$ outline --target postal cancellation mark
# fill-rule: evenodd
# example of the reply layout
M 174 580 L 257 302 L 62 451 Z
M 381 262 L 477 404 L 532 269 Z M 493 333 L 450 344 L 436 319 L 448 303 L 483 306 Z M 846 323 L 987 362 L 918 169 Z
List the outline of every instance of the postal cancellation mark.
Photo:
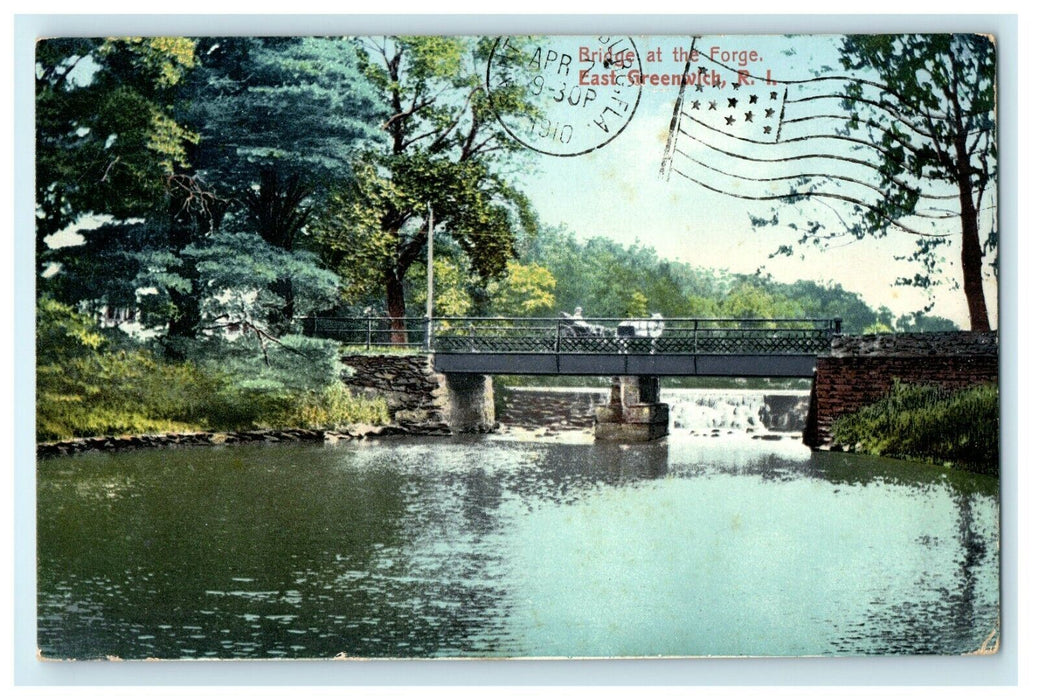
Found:
M 627 78 L 631 71 L 641 71 L 641 58 L 631 37 L 577 37 L 555 36 L 526 37 L 510 36 L 498 38 L 488 60 L 487 87 L 496 116 L 507 133 L 525 146 L 541 153 L 554 156 L 578 156 L 603 147 L 618 136 L 632 119 L 641 97 L 642 85 Z M 605 84 L 591 85 L 581 78 L 590 74 L 612 76 Z M 520 103 L 531 105 L 534 111 L 513 108 Z

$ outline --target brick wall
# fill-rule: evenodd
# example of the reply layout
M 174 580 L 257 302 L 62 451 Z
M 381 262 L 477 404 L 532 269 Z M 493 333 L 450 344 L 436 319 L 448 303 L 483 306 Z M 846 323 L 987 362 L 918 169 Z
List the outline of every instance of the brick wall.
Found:
M 830 352 L 818 358 L 804 434 L 804 443 L 811 447 L 829 446 L 831 439 L 830 428 L 835 419 L 882 398 L 889 392 L 896 377 L 904 383 L 937 384 L 954 390 L 998 381 L 998 339 L 996 333 L 950 333 L 849 336 L 840 336 L 834 339 Z

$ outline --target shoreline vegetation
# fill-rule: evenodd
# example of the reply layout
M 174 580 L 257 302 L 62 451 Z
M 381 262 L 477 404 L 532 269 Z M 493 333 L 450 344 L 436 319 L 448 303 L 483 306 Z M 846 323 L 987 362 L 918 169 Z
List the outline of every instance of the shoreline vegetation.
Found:
M 851 414 L 840 417 L 832 424 L 833 450 L 922 461 L 945 467 L 999 477 L 999 399 L 997 385 L 991 384 L 954 391 L 931 385 L 906 384 L 896 381 L 888 396 Z
M 37 305 L 37 389 L 36 422 L 38 443 L 105 436 L 165 433 L 224 432 L 272 429 L 336 430 L 352 424 L 386 425 L 391 421 L 385 400 L 355 395 L 340 383 L 334 343 L 287 336 L 267 352 L 269 362 L 242 362 L 226 344 L 195 359 L 167 359 L 145 344 L 136 343 L 117 329 L 102 329 L 92 318 L 46 296 Z

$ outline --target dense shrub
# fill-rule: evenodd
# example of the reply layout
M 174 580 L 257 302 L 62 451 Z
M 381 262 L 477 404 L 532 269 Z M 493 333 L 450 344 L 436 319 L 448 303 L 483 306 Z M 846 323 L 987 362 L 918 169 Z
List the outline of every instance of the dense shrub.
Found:
M 205 374 L 189 363 L 171 364 L 158 360 L 146 350 L 106 352 L 100 349 L 84 355 L 59 362 L 37 365 L 37 438 L 46 440 L 78 436 L 184 430 L 202 427 L 212 406 L 219 403 L 219 395 L 224 387 L 220 379 Z
M 37 357 L 37 440 L 46 441 L 76 437 L 195 430 L 231 430 L 264 427 L 332 428 L 353 422 L 384 423 L 389 420 L 385 402 L 354 397 L 335 378 L 339 376 L 328 348 L 318 340 L 289 337 L 267 353 L 270 363 L 248 363 L 245 351 L 222 343 L 223 363 L 203 356 L 197 360 L 167 361 L 143 347 L 121 347 L 114 339 L 106 339 L 89 318 L 66 306 L 45 298 L 38 304 Z
M 937 386 L 904 384 L 896 381 L 890 394 L 880 401 L 835 421 L 832 428 L 833 442 L 865 453 L 918 459 L 965 468 L 982 473 L 997 475 L 999 468 L 999 409 L 998 390 L 995 385 L 986 385 L 958 391 L 947 390 Z

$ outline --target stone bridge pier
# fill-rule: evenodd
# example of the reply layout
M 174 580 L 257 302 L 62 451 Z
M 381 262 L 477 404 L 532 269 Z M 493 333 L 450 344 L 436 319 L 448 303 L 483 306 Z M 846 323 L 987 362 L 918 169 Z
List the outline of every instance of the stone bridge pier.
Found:
M 656 440 L 668 435 L 669 419 L 669 406 L 660 402 L 659 378 L 655 376 L 615 376 L 612 380 L 609 403 L 596 408 L 594 435 L 596 440 L 623 442 L 646 442 Z

